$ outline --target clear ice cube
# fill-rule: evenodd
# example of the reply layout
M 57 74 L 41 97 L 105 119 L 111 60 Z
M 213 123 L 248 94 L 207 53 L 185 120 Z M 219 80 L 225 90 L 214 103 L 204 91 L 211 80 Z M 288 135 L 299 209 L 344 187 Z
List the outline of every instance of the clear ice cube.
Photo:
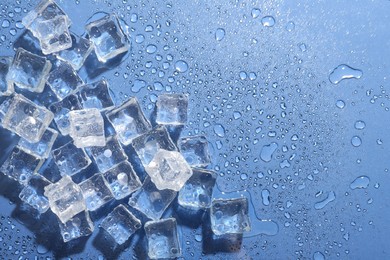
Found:
M 112 108 L 114 105 L 110 93 L 108 81 L 104 79 L 95 82 L 90 84 L 82 85 L 76 93 L 84 109 L 85 108 L 96 108 L 100 110 L 104 110 Z
M 26 151 L 31 154 L 37 157 L 44 159 L 48 158 L 50 154 L 53 145 L 58 135 L 58 133 L 55 129 L 47 128 L 46 130 L 39 141 L 35 143 L 32 143 L 22 138 L 19 141 L 18 145 Z
M 106 138 L 106 145 L 98 147 L 99 146 L 91 147 L 87 148 L 90 152 L 100 172 L 105 172 L 109 170 L 120 163 L 127 160 L 128 158 L 116 137 L 117 136 L 110 136 Z
M 121 143 L 125 145 L 129 145 L 133 139 L 144 133 L 151 130 L 151 125 L 146 118 L 139 105 L 137 98 L 132 97 L 121 105 L 122 106 L 117 107 L 106 113 L 108 119 L 113 126 Z
M 180 153 L 176 151 L 168 151 L 163 149 L 159 149 L 155 155 L 153 159 L 145 168 L 146 171 L 157 188 L 161 190 L 168 189 L 178 191 L 182 188 L 185 183 L 192 175 L 192 171 L 190 167 L 186 161 Z
M 0 96 L 7 96 L 13 93 L 14 91 L 14 85 L 9 82 L 7 82 L 7 75 L 12 62 L 12 58 L 10 57 L 8 57 L 0 56 Z
M 92 235 L 94 229 L 94 225 L 90 218 L 89 213 L 86 211 L 82 211 L 84 212 L 79 213 L 64 223 L 63 224 L 60 220 L 59 223 L 60 231 L 64 242 L 69 242 L 69 241 L 80 237 Z
M 176 151 L 177 149 L 164 126 L 160 126 L 148 132 L 139 136 L 139 137 L 133 139 L 131 143 L 137 155 L 142 162 L 143 166 L 147 166 L 152 160 L 159 149 L 162 149 L 170 151 Z
M 150 221 L 146 222 L 144 227 L 147 240 L 148 248 L 148 255 L 150 259 L 169 259 L 176 258 L 181 256 L 181 251 L 180 242 L 178 237 L 177 224 L 175 218 L 168 218 L 155 221 Z
M 88 33 L 90 39 L 93 43 L 96 55 L 99 61 L 104 63 L 113 58 L 129 50 L 130 46 L 129 42 L 125 34 L 120 25 L 118 18 L 115 14 L 109 14 L 100 19 L 87 24 L 86 29 Z
M 95 108 L 91 109 L 75 110 L 69 112 L 70 130 L 69 135 L 73 138 L 75 146 L 79 148 L 95 146 L 104 146 L 106 141 L 105 138 L 104 124 L 104 120 L 99 110 Z
M 19 198 L 24 202 L 28 204 L 37 210 L 41 214 L 46 212 L 49 208 L 49 204 L 48 200 L 44 195 L 44 187 L 52 183 L 46 179 L 38 174 L 34 174 L 30 179 L 27 184 L 22 190 L 19 195 Z
M 82 148 L 77 148 L 72 142 L 68 142 L 68 143 L 52 151 L 53 158 L 62 176 L 63 175 L 67 175 L 71 176 L 79 172 L 88 167 L 91 163 L 90 159 L 86 153 Z
M 241 234 L 245 232 L 250 231 L 251 227 L 250 221 L 248 213 L 248 202 L 247 198 L 236 198 L 234 199 L 214 199 L 211 205 L 210 212 L 211 228 L 215 235 L 236 234 Z
M 49 60 L 44 57 L 39 56 L 25 50 L 21 48 L 18 48 L 15 55 L 6 77 L 8 84 L 15 84 L 20 88 L 25 89 L 29 91 L 39 93 L 43 92 L 45 85 L 47 79 L 52 66 Z
M 101 173 L 97 173 L 88 179 L 80 183 L 79 185 L 82 191 L 86 204 L 87 209 L 90 211 L 94 211 L 98 209 L 111 200 L 113 197 L 106 181 L 103 177 Z
M 204 167 L 208 166 L 211 162 L 210 154 L 209 149 L 209 144 L 205 136 L 192 136 L 188 137 L 182 138 L 178 140 L 178 147 L 180 152 L 189 164 L 193 167 Z
M 50 73 L 47 82 L 50 87 L 57 97 L 61 100 L 71 93 L 78 87 L 84 84 L 83 80 L 82 80 L 78 74 L 69 63 L 65 62 L 57 62 L 54 69 Z
M 82 192 L 80 187 L 75 183 L 72 180 L 69 176 L 65 175 L 57 182 L 49 185 L 45 187 L 44 195 L 48 198 L 50 207 L 52 211 L 56 214 L 62 223 L 65 223 L 82 211 L 86 210 L 86 206 Z
M 132 235 L 139 229 L 140 229 L 142 225 L 140 220 L 135 217 L 125 206 L 119 205 L 110 213 L 107 216 L 102 222 L 100 226 L 110 234 L 116 242 L 116 243 L 120 245 L 126 242 L 130 237 Z
M 192 168 L 193 174 L 189 180 L 185 184 L 178 194 L 178 203 L 183 207 L 188 208 L 193 210 L 197 210 L 209 208 L 211 204 L 212 196 L 213 189 L 215 185 L 217 176 L 215 172 L 203 169 L 197 168 Z
M 176 196 L 177 192 L 169 189 L 161 190 L 158 189 L 148 176 L 144 182 L 141 188 L 132 194 L 129 200 L 129 205 L 134 208 L 141 212 L 149 218 L 155 220 L 159 220 L 164 212 L 172 202 Z
M 103 173 L 104 178 L 106 179 L 113 194 L 116 200 L 121 200 L 140 188 L 142 184 L 139 179 L 132 166 L 128 161 L 124 161 L 113 168 Z
M 158 124 L 169 125 L 182 125 L 186 124 L 187 120 L 188 106 L 188 96 L 185 94 L 163 94 L 158 96 L 157 103 L 157 112 L 156 121 Z

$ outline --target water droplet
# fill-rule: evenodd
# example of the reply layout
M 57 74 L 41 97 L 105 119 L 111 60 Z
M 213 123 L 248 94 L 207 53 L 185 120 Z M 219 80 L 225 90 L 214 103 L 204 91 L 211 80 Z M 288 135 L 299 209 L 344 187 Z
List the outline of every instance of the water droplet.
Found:
M 314 253 L 313 256 L 313 260 L 325 260 L 325 256 L 320 252 L 318 251 Z
M 245 180 L 249 177 L 248 176 L 246 173 L 242 173 L 240 177 L 242 181 L 243 180 Z
M 271 27 L 275 25 L 275 20 L 273 16 L 264 16 L 261 21 L 262 25 L 265 27 Z
M 157 51 L 157 47 L 155 45 L 151 44 L 146 47 L 146 52 L 150 54 L 152 54 L 156 52 Z
M 366 126 L 364 121 L 359 120 L 355 122 L 355 127 L 357 130 L 361 130 L 365 128 L 365 126 Z
M 277 143 L 274 142 L 268 145 L 265 145 L 263 146 L 260 154 L 260 158 L 265 162 L 268 162 L 272 160 L 272 156 L 273 154 L 276 150 L 278 146 Z
M 352 145 L 355 147 L 359 147 L 362 143 L 362 141 L 360 137 L 358 136 L 353 136 L 351 140 Z
M 358 176 L 350 185 L 350 187 L 352 190 L 357 189 L 366 189 L 368 186 L 370 182 L 370 181 L 369 177 L 365 176 Z
M 223 39 L 225 36 L 225 30 L 222 28 L 218 28 L 215 32 L 215 39 L 218 41 L 224 40 Z
M 235 118 L 236 120 L 240 118 L 242 117 L 240 116 L 242 116 L 240 112 L 236 111 L 233 113 L 234 120 Z
M 3 21 L 1 26 L 4 28 L 8 28 L 10 25 L 10 21 L 6 19 L 4 20 Z
M 37 252 L 40 254 L 44 254 L 48 252 L 49 251 L 46 247 L 42 245 L 38 245 L 37 248 Z
M 146 82 L 142 80 L 135 80 L 133 85 L 131 89 L 132 91 L 136 93 L 140 91 L 142 88 L 146 86 Z
M 332 190 L 330 193 L 329 191 L 327 198 L 319 202 L 315 203 L 315 209 L 319 210 L 323 208 L 329 203 L 335 200 L 336 196 L 334 192 Z
M 353 79 L 351 78 L 359 79 L 362 77 L 363 73 L 361 70 L 355 69 L 347 65 L 343 64 L 342 64 L 338 66 L 330 73 L 329 78 L 330 82 L 334 84 L 338 84 L 341 81 L 345 79 Z
M 188 69 L 188 65 L 185 61 L 181 60 L 179 60 L 175 63 L 175 67 L 176 71 L 180 72 L 182 73 L 187 71 Z
M 270 203 L 270 193 L 268 189 L 264 189 L 264 191 L 263 189 L 261 193 L 262 199 L 262 201 L 263 205 L 268 206 Z
M 292 21 L 291 21 L 287 23 L 285 27 L 285 29 L 289 32 L 293 31 L 295 28 L 295 23 Z
M 254 19 L 259 17 L 261 13 L 261 10 L 258 8 L 253 8 L 251 12 L 252 18 L 254 18 Z
M 245 80 L 247 77 L 247 73 L 245 71 L 241 71 L 239 75 L 241 80 Z
M 337 100 L 336 102 L 336 106 L 341 109 L 343 109 L 345 106 L 345 102 L 342 100 Z
M 219 124 L 216 124 L 214 127 L 214 131 L 216 135 L 220 137 L 224 137 L 225 135 L 225 130 L 223 126 Z
M 135 42 L 139 44 L 143 42 L 144 42 L 145 38 L 144 35 L 140 34 L 139 34 L 135 36 Z

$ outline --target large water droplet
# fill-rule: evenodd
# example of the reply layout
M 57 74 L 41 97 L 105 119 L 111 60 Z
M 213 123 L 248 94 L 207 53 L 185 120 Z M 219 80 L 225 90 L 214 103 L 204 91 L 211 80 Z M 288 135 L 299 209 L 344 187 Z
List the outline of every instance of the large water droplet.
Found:
M 262 203 L 266 206 L 268 206 L 270 203 L 270 197 L 269 199 L 270 193 L 268 189 L 264 189 L 264 191 L 263 189 L 261 193 L 262 199 Z
M 139 92 L 142 88 L 146 86 L 146 82 L 142 80 L 135 80 L 133 85 L 131 89 L 134 92 Z
M 351 78 L 359 79 L 362 77 L 363 73 L 361 70 L 355 69 L 347 65 L 343 64 L 342 64 L 338 66 L 330 73 L 329 78 L 330 82 L 334 84 L 338 84 L 341 81 L 345 79 L 353 79 Z
M 263 26 L 266 27 L 271 27 L 275 25 L 275 20 L 273 16 L 266 16 L 264 17 L 263 17 L 261 21 Z
M 218 28 L 215 32 L 215 38 L 217 41 L 221 41 L 225 36 L 225 30 L 222 28 Z
M 315 209 L 319 210 L 324 208 L 327 204 L 335 200 L 336 196 L 334 192 L 332 190 L 330 193 L 329 191 L 327 198 L 321 201 L 316 203 L 314 207 L 315 207 Z
M 366 189 L 368 186 L 370 182 L 370 181 L 369 177 L 365 176 L 358 176 L 350 185 L 350 187 L 352 190 L 357 189 Z
M 318 251 L 314 253 L 313 256 L 313 260 L 325 260 L 325 256 L 320 252 Z
M 274 142 L 268 145 L 265 145 L 263 146 L 260 154 L 260 158 L 265 162 L 268 162 L 272 160 L 272 156 L 275 151 L 276 150 L 278 146 L 277 143 Z
M 219 124 L 216 124 L 214 127 L 214 131 L 216 135 L 220 137 L 224 137 L 225 135 L 225 130 L 223 126 Z
M 175 67 L 176 71 L 180 72 L 182 73 L 187 71 L 188 69 L 188 65 L 185 61 L 181 60 L 180 60 L 175 63 Z
M 157 51 L 157 47 L 155 45 L 151 44 L 146 47 L 146 52 L 150 54 L 152 54 L 156 52 Z

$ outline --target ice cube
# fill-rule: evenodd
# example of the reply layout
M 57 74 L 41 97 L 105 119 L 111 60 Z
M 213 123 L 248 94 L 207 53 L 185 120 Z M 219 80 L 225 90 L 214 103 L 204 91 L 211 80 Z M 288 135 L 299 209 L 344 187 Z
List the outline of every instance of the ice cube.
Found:
M 19 198 L 24 202 L 28 204 L 37 210 L 41 214 L 45 212 L 49 209 L 49 204 L 48 200 L 44 195 L 44 187 L 52 183 L 46 179 L 38 174 L 34 174 L 20 193 Z
M 77 148 L 72 142 L 68 142 L 68 143 L 52 151 L 53 158 L 62 176 L 63 175 L 67 175 L 71 176 L 75 174 L 88 167 L 91 163 L 90 159 L 86 153 L 82 148 Z
M 8 84 L 16 84 L 20 88 L 25 89 L 29 91 L 39 93 L 43 92 L 45 85 L 47 79 L 52 65 L 51 65 L 50 61 L 43 57 L 36 55 L 21 48 L 18 48 L 15 55 L 6 77 Z
M 188 96 L 184 94 L 163 94 L 158 96 L 157 103 L 157 112 L 156 121 L 158 124 L 177 125 L 182 125 L 186 124 L 187 120 L 188 100 Z
M 113 126 L 121 143 L 125 145 L 129 145 L 134 138 L 151 130 L 151 125 L 146 118 L 139 105 L 137 98 L 132 97 L 120 106 L 106 113 L 108 119 Z
M 69 63 L 65 62 L 58 62 L 55 67 L 50 73 L 47 82 L 50 87 L 59 99 L 61 100 L 67 96 L 79 86 L 83 85 L 84 83 L 78 74 Z
M 107 216 L 101 223 L 101 227 L 109 233 L 113 237 L 117 244 L 121 245 L 127 241 L 130 237 L 132 235 L 139 229 L 140 229 L 142 225 L 140 220 L 135 217 L 125 206 L 119 205 L 110 213 Z
M 88 33 L 90 39 L 93 43 L 96 55 L 99 61 L 104 63 L 113 58 L 129 50 L 130 45 L 126 36 L 120 25 L 118 18 L 115 14 L 109 14 L 100 19 L 87 24 L 86 29 Z
M 69 113 L 70 111 L 83 109 L 82 108 L 82 106 L 79 100 L 76 95 L 70 94 L 62 100 L 54 103 L 53 104 L 49 106 L 49 108 L 54 114 L 54 120 L 56 124 L 58 129 L 61 133 L 63 135 L 68 135 L 70 130 Z
M 129 205 L 134 208 L 141 212 L 151 219 L 156 220 L 160 219 L 162 215 L 167 208 L 172 202 L 176 196 L 177 192 L 169 189 L 161 190 L 158 189 L 148 176 L 144 182 L 141 188 L 131 195 L 129 201 Z
M 60 220 L 59 223 L 60 231 L 64 242 L 68 242 L 69 241 L 80 237 L 87 236 L 91 235 L 93 233 L 94 227 L 93 223 L 90 218 L 88 211 L 84 211 L 79 213 L 69 220 L 64 223 L 63 224 Z
M 69 112 L 70 130 L 69 135 L 73 138 L 75 146 L 79 148 L 95 146 L 104 146 L 106 141 L 105 139 L 104 122 L 103 118 L 98 109 L 94 108 L 92 109 L 75 110 Z
M 155 221 L 150 221 L 146 222 L 144 227 L 147 240 L 148 248 L 148 255 L 150 259 L 169 259 L 176 258 L 181 256 L 181 250 L 180 243 L 178 237 L 177 224 L 175 218 L 168 218 Z
M 106 179 L 113 194 L 116 200 L 119 200 L 124 198 L 140 188 L 142 184 L 139 179 L 132 166 L 128 161 L 124 161 L 116 166 L 110 170 L 103 173 L 104 178 Z
M 182 188 L 185 183 L 192 175 L 192 171 L 190 167 L 186 161 L 180 153 L 176 151 L 168 151 L 163 149 L 159 149 L 155 155 L 153 159 L 145 169 L 148 174 L 153 182 L 159 190 L 168 189 L 178 191 Z
M 100 110 L 104 110 L 112 108 L 114 104 L 110 95 L 109 90 L 109 85 L 107 80 L 103 79 L 96 82 L 90 84 L 82 85 L 76 93 L 81 103 L 84 108 L 96 108 Z
M 72 66 L 74 70 L 78 71 L 82 66 L 89 55 L 93 49 L 93 46 L 91 41 L 89 40 L 72 33 L 71 32 L 72 44 L 71 48 L 62 51 L 56 54 L 55 54 L 58 59 L 67 62 Z
M 208 142 L 205 136 L 192 136 L 188 137 L 182 138 L 178 140 L 178 147 L 180 152 L 189 164 L 193 167 L 204 167 L 208 166 L 211 162 L 210 154 L 209 149 Z
M 86 206 L 82 192 L 80 187 L 75 183 L 72 180 L 69 176 L 65 175 L 57 182 L 49 185 L 45 187 L 44 195 L 48 198 L 50 207 L 52 211 L 56 214 L 62 223 L 65 223 L 82 211 L 86 210 Z
M 215 185 L 216 179 L 217 176 L 215 172 L 203 169 L 197 168 L 192 168 L 193 174 L 189 180 L 185 184 L 179 192 L 178 197 L 178 203 L 183 207 L 195 210 L 205 209 L 210 207 L 213 189 Z
M 6 78 L 10 67 L 12 62 L 12 58 L 10 57 L 8 57 L 0 56 L 0 96 L 7 96 L 13 93 L 14 91 L 14 86 L 8 82 Z
M 132 145 L 139 158 L 144 166 L 147 166 L 154 157 L 158 150 L 162 149 L 170 151 L 176 151 L 177 149 L 175 145 L 171 139 L 165 127 L 164 126 L 160 126 L 132 140 Z
M 247 198 L 235 198 L 233 199 L 214 199 L 212 202 L 210 212 L 211 228 L 215 235 L 236 234 L 241 234 L 245 232 L 250 231 L 251 227 L 250 221 L 248 213 L 248 202 Z
M 106 181 L 99 172 L 88 179 L 80 183 L 79 185 L 82 191 L 86 204 L 88 211 L 94 211 L 98 209 L 111 200 L 113 197 Z
M 106 139 L 106 145 L 100 147 L 96 146 L 87 148 L 90 152 L 101 173 L 102 172 L 106 172 L 120 163 L 127 160 L 128 158 L 120 144 L 115 136 L 111 136 Z
M 18 145 L 26 151 L 31 154 L 37 157 L 44 159 L 48 158 L 50 154 L 53 145 L 58 135 L 58 133 L 55 129 L 47 128 L 46 130 L 39 141 L 35 143 L 32 143 L 22 138 L 19 141 Z

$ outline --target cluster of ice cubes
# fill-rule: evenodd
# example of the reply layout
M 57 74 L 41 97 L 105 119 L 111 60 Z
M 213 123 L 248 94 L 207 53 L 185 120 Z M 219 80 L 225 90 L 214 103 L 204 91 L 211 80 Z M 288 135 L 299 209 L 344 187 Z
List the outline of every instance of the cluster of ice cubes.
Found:
M 109 81 L 84 82 L 77 72 L 81 67 L 89 54 L 94 51 L 99 61 L 103 63 L 129 50 L 130 44 L 114 13 L 86 25 L 87 38 L 76 36 L 69 31 L 71 20 L 53 0 L 43 0 L 23 20 L 23 24 L 39 41 L 43 55 L 54 54 L 50 57 L 37 55 L 21 48 L 16 49 L 15 57 L 1 57 L 0 62 L 0 91 L 3 101 L 0 106 L 0 118 L 1 126 L 19 136 L 21 140 L 11 151 L 0 169 L 2 173 L 20 183 L 23 187 L 19 198 L 42 214 L 50 209 L 58 218 L 62 237 L 65 242 L 92 234 L 95 225 L 89 213 L 97 211 L 106 205 L 110 210 L 100 225 L 113 239 L 118 244 L 123 244 L 144 225 L 149 257 L 153 259 L 178 257 L 182 254 L 176 219 L 171 217 L 161 219 L 167 208 L 174 203 L 186 210 L 209 212 L 211 228 L 215 235 L 240 234 L 250 230 L 247 199 L 213 199 L 213 189 L 216 183 L 217 174 L 207 168 L 212 163 L 207 138 L 203 136 L 182 137 L 175 144 L 167 129 L 186 125 L 188 113 L 188 96 L 184 94 L 162 94 L 157 99 L 155 127 L 146 117 L 136 97 L 132 97 L 120 105 L 115 105 L 110 94 Z M 40 95 L 46 86 L 50 87 L 57 100 L 46 107 L 29 99 L 21 93 L 26 91 Z M 53 183 L 42 174 L 43 164 L 51 159 L 62 177 Z M 136 165 L 129 158 L 129 146 L 141 165 Z M 97 173 L 82 179 L 92 167 Z M 115 130 L 114 134 L 107 132 L 107 123 Z M 128 197 L 127 205 L 122 203 Z M 144 218 L 149 221 L 143 223 Z

